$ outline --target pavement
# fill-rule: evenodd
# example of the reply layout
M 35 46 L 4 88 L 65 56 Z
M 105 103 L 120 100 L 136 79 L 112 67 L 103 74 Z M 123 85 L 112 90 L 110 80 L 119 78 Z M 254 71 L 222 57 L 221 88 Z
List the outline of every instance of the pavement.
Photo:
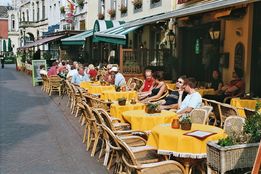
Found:
M 49 97 L 47 94 L 41 91 L 40 86 L 33 87 L 31 77 L 22 72 L 17 72 L 14 65 L 5 65 L 5 69 L 0 69 L 0 173 L 3 174 L 87 174 L 103 174 L 108 172 L 101 162 L 95 157 L 90 157 L 90 152 L 85 151 L 85 146 L 82 142 L 82 128 L 79 124 L 78 119 L 71 115 L 66 105 L 67 99 L 56 96 Z

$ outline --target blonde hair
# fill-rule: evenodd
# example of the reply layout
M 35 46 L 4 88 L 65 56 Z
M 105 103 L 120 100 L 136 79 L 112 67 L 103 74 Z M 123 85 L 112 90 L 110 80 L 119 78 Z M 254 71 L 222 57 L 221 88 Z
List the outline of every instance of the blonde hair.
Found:
M 95 69 L 94 65 L 92 64 L 91 64 L 87 67 L 90 69 Z

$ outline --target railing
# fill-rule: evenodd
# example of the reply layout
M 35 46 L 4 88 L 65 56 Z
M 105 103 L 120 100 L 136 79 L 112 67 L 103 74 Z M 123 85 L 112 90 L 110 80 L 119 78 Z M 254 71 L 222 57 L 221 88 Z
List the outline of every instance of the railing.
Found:
M 121 72 L 125 73 L 126 74 L 139 74 L 143 72 L 144 68 L 149 66 L 156 67 L 163 67 L 164 65 L 164 59 L 166 59 L 170 54 L 168 53 L 170 53 L 169 49 L 135 49 L 137 50 L 131 49 L 121 49 L 120 56 L 120 66 Z

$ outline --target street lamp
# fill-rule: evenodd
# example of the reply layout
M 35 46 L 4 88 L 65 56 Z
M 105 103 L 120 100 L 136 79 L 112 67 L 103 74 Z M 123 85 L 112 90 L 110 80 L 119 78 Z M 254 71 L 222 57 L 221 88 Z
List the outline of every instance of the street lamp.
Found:
M 166 36 L 166 41 L 170 43 L 170 47 L 171 55 L 172 57 L 173 43 L 175 39 L 175 35 L 173 31 L 174 30 L 169 30 Z
M 219 39 L 220 33 L 220 31 L 216 29 L 212 28 L 209 29 L 209 34 L 212 40 L 216 40 Z
M 24 41 L 23 45 L 24 47 L 26 43 L 25 38 L 25 27 L 23 30 L 23 43 Z

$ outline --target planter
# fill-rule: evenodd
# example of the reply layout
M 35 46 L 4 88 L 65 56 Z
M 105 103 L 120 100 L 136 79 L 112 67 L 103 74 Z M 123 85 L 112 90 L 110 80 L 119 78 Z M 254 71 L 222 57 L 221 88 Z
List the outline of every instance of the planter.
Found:
M 248 168 L 248 167 L 252 168 L 254 163 L 258 148 L 259 144 L 260 143 L 255 143 L 236 145 L 223 147 L 218 145 L 216 141 L 211 141 L 207 143 L 207 162 L 208 168 L 223 174 L 227 171 L 240 168 Z
M 191 130 L 192 123 L 180 123 L 181 129 L 184 130 Z
M 121 107 L 122 106 L 126 105 L 126 100 L 119 100 L 118 103 Z

